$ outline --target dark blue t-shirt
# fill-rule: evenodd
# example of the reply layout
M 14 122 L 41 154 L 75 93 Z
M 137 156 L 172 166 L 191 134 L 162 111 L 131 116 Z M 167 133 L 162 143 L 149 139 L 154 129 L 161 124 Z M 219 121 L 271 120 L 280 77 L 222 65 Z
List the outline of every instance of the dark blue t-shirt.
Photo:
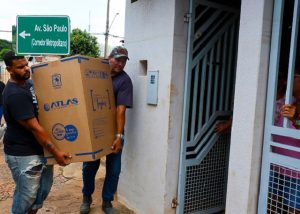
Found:
M 1 80 L 0 82 L 0 106 L 2 106 L 3 102 L 2 94 L 5 87 L 5 85 Z
M 31 131 L 28 130 L 17 121 L 38 117 L 38 110 L 37 101 L 36 97 L 34 93 L 32 82 L 26 81 L 25 86 L 21 86 L 9 81 L 6 86 L 3 92 L 3 109 L 5 120 L 7 124 L 7 129 L 4 136 L 4 152 L 8 155 L 18 156 L 41 155 L 43 154 L 43 150 L 42 146 L 38 143 Z
M 120 105 L 124 105 L 128 108 L 132 108 L 133 106 L 133 87 L 131 79 L 125 71 L 120 71 L 122 72 L 115 74 L 117 75 L 112 76 L 113 89 L 114 93 L 116 106 Z

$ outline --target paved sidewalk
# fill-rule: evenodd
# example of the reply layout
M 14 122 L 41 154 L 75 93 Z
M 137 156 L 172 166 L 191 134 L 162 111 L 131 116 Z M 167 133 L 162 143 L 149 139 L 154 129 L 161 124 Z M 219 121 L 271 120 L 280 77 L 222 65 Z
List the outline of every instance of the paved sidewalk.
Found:
M 81 191 L 82 186 L 81 163 L 74 163 L 66 167 L 62 167 L 55 165 L 54 182 L 51 192 L 45 202 L 44 207 L 37 214 L 78 214 L 82 198 Z M 14 185 L 10 172 L 5 163 L 3 153 L 3 145 L 0 141 L 0 209 L 2 214 L 8 214 L 11 206 L 13 193 Z M 97 175 L 96 184 L 96 190 L 93 196 L 92 210 L 91 210 L 90 214 L 102 214 L 100 197 L 105 173 L 103 163 Z M 114 205 L 120 214 L 134 214 L 134 212 L 128 209 L 120 203 L 114 201 Z

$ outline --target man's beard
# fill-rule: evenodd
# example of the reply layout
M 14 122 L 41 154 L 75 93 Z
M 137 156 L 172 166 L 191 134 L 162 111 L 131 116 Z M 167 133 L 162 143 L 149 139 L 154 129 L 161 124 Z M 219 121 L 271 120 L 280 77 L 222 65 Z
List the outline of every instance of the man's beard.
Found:
M 22 76 L 18 74 L 13 74 L 13 78 L 16 80 L 22 81 L 26 80 L 30 78 L 30 72 L 27 76 L 27 74 L 25 74 Z

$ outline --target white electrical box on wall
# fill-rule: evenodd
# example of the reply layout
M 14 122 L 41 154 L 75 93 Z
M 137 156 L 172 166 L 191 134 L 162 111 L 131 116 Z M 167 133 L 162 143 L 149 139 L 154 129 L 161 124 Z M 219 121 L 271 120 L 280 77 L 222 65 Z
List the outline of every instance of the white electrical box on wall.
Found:
M 157 71 L 148 71 L 147 74 L 147 104 L 152 105 L 157 105 L 158 101 L 158 76 L 159 72 Z

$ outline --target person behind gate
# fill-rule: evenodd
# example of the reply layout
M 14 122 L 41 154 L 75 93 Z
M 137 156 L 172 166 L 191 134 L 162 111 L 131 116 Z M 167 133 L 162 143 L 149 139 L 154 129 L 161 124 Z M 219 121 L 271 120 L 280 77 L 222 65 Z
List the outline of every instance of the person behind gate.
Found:
M 293 124 L 297 129 L 300 129 L 300 68 L 296 68 L 295 70 L 293 86 L 293 95 L 295 98 L 295 102 L 291 104 L 287 104 L 282 107 L 282 115 L 288 118 Z
M 108 58 L 110 66 L 116 106 L 116 119 L 117 131 L 115 140 L 112 143 L 112 153 L 106 156 L 106 174 L 102 191 L 102 210 L 106 213 L 115 213 L 111 202 L 112 202 L 117 189 L 118 182 L 121 169 L 121 157 L 124 138 L 125 114 L 127 108 L 132 108 L 133 104 L 133 86 L 130 78 L 124 70 L 124 68 L 128 59 L 128 53 L 127 49 L 121 46 L 118 46 L 113 49 Z M 82 171 L 83 175 L 83 187 L 82 191 L 83 195 L 83 200 L 80 209 L 80 214 L 85 214 L 89 213 L 92 201 L 92 197 L 95 187 L 95 177 L 100 165 L 100 160 L 95 160 L 97 161 L 84 162 Z
M 294 129 L 300 127 L 299 113 L 300 107 L 300 71 L 298 67 L 294 69 L 295 71 L 293 86 L 293 95 L 292 104 L 285 104 L 285 98 L 284 98 L 286 86 L 282 89 L 281 97 L 276 97 L 278 98 L 276 102 L 277 108 L 276 108 L 274 125 L 282 127 L 283 125 L 283 117 L 288 118 L 291 122 L 288 127 Z M 289 213 L 300 214 L 300 175 L 291 175 L 290 170 L 280 167 L 283 169 L 278 169 L 274 168 L 273 170 L 275 173 L 274 177 L 279 177 L 280 182 L 280 186 L 282 194 L 280 196 L 284 205 L 288 207 Z M 300 147 L 300 140 L 298 139 L 287 137 L 273 135 L 273 141 L 296 147 Z M 300 160 L 300 153 L 298 152 L 282 148 L 278 148 L 273 146 L 272 151 L 279 154 L 286 156 L 295 158 Z M 280 87 L 280 79 L 281 73 L 279 73 L 279 80 L 278 84 Z M 285 85 L 286 83 L 286 77 L 285 79 Z

